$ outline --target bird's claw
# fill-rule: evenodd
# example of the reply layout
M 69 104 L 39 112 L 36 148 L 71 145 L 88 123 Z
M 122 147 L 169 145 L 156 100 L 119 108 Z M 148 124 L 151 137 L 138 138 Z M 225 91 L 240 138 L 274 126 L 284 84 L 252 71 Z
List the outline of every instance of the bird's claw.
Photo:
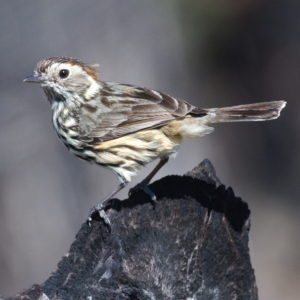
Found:
M 107 215 L 105 211 L 105 204 L 107 203 L 103 202 L 105 203 L 99 203 L 90 209 L 89 215 L 87 221 L 88 225 L 91 226 L 92 219 L 93 215 L 97 212 L 99 213 L 100 218 L 102 218 L 106 224 L 110 227 L 111 225 L 111 223 L 108 216 Z
M 137 185 L 130 189 L 128 195 L 130 196 L 134 193 L 139 190 L 143 190 L 151 199 L 155 208 L 156 204 L 156 196 L 153 191 L 149 188 L 147 184 L 143 182 L 142 182 L 138 184 Z

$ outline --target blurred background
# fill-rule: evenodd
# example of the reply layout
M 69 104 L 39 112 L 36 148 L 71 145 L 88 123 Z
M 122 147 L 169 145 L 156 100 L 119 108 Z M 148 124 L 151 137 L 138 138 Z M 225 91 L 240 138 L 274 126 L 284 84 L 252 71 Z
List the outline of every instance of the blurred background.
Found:
M 47 57 L 67 55 L 92 63 L 100 63 L 101 80 L 141 85 L 162 91 L 201 107 L 217 107 L 283 99 L 289 103 L 278 120 L 269 122 L 217 124 L 214 133 L 200 139 L 184 140 L 179 156 L 160 171 L 156 179 L 169 174 L 185 174 L 206 157 L 212 161 L 222 182 L 227 186 L 232 186 L 236 194 L 249 204 L 251 211 L 250 251 L 261 299 L 300 299 L 300 203 L 299 199 L 300 147 L 299 131 L 300 127 L 300 2 L 289 0 L 248 0 L 150 1 L 128 0 L 93 1 L 65 0 L 55 1 L 37 0 L 25 1 L 0 1 L 0 218 L 0 294 L 6 297 L 32 285 L 46 280 L 60 259 L 67 251 L 82 223 L 86 220 L 89 209 L 118 184 L 118 179 L 109 171 L 86 163 L 71 155 L 58 139 L 52 127 L 50 108 L 41 89 L 21 81 L 31 74 L 38 61 Z M 132 182 L 131 187 L 142 179 L 154 167 L 152 163 Z M 127 197 L 128 188 L 118 195 L 121 200 Z

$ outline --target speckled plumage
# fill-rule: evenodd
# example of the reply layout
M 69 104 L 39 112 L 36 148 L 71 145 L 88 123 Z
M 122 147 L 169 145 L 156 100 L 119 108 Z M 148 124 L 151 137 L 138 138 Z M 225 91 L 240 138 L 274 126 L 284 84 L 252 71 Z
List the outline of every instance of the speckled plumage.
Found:
M 101 81 L 94 65 L 85 64 L 79 60 L 67 57 L 54 57 L 38 62 L 34 75 L 24 80 L 28 82 L 36 82 L 40 84 L 51 104 L 53 125 L 59 137 L 71 152 L 83 159 L 111 169 L 119 178 L 123 185 L 119 189 L 126 185 L 139 170 L 148 163 L 158 158 L 166 162 L 170 156 L 177 154 L 182 137 L 200 137 L 212 132 L 214 128 L 207 126 L 212 123 L 236 121 L 255 121 L 276 119 L 285 105 L 284 100 L 216 109 L 204 109 L 198 108 L 186 102 L 163 93 L 146 88 L 125 84 Z M 143 182 L 147 185 L 155 173 L 148 177 Z M 116 194 L 112 192 L 109 196 Z

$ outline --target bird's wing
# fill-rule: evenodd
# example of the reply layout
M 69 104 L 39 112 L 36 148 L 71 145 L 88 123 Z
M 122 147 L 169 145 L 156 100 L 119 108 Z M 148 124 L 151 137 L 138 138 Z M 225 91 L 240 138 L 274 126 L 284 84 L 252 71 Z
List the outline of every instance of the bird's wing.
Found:
M 87 103 L 82 107 L 82 111 L 80 119 L 80 126 L 83 130 L 82 134 L 91 138 L 98 138 L 102 141 L 118 138 L 143 129 L 159 127 L 164 125 L 175 119 L 180 119 L 186 116 L 187 114 L 206 115 L 205 111 L 195 107 L 182 100 L 174 98 L 166 94 L 148 89 L 130 85 L 111 83 L 106 83 L 101 92 L 102 98 L 94 103 L 92 101 Z M 83 113 L 85 109 L 88 113 Z

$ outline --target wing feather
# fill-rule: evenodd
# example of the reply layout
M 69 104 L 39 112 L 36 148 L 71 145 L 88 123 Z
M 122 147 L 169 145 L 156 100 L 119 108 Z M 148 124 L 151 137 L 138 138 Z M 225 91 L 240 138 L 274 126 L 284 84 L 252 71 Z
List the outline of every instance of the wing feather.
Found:
M 150 128 L 160 127 L 168 123 L 173 120 L 184 118 L 188 114 L 206 115 L 205 111 L 197 108 L 182 100 L 174 98 L 166 94 L 155 91 L 145 88 L 124 84 L 111 83 L 107 82 L 101 91 L 101 97 L 98 101 L 95 121 L 93 127 L 89 127 L 84 134 L 97 140 L 104 141 L 124 136 L 137 131 Z

